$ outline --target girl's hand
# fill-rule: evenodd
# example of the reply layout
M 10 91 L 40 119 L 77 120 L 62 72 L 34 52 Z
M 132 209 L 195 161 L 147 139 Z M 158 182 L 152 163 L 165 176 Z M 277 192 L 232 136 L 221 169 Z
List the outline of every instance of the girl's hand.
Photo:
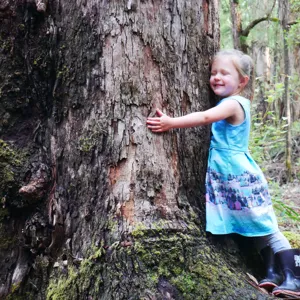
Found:
M 153 132 L 163 132 L 173 128 L 172 124 L 173 118 L 170 117 L 165 114 L 157 108 L 156 111 L 156 112 L 159 117 L 157 117 L 147 118 L 147 127 Z

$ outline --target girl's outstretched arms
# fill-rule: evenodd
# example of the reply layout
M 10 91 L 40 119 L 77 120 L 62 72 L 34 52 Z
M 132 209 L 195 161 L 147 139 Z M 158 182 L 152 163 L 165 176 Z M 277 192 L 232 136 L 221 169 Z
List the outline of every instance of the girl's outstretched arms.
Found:
M 193 113 L 180 117 L 173 118 L 168 116 L 162 112 L 158 108 L 156 111 L 158 117 L 149 117 L 147 120 L 147 124 L 148 128 L 154 132 L 162 132 L 167 131 L 174 128 L 186 128 L 210 124 L 217 121 L 225 119 L 229 119 L 232 124 L 240 123 L 244 118 L 244 112 L 240 104 L 235 100 L 227 100 L 219 105 L 206 111 Z

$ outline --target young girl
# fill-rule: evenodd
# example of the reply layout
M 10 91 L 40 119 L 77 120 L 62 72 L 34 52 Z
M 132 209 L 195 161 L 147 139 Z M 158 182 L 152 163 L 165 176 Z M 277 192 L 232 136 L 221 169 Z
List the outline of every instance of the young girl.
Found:
M 147 118 L 147 127 L 154 132 L 159 133 L 175 128 L 185 128 L 212 124 L 212 133 L 206 178 L 206 230 L 214 234 L 227 234 L 234 233 L 253 238 L 266 264 L 266 278 L 260 282 L 258 286 L 273 290 L 274 295 L 283 294 L 293 296 L 300 296 L 300 249 L 291 249 L 290 244 L 279 230 L 269 193 L 267 183 L 260 169 L 252 158 L 248 150 L 250 127 L 250 100 L 253 94 L 253 63 L 250 57 L 237 50 L 228 50 L 217 53 L 212 62 L 210 81 L 210 86 L 214 93 L 221 98 L 216 107 L 200 112 L 195 112 L 181 117 L 171 118 L 157 109 L 158 117 Z

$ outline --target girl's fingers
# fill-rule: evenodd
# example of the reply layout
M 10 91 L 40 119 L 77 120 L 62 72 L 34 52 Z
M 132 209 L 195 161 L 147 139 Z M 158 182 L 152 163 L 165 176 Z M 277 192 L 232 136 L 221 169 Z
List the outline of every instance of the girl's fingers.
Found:
M 163 130 L 161 126 L 162 125 L 148 125 L 148 129 L 149 129 L 153 132 L 163 132 Z
M 161 128 L 161 125 L 149 125 L 148 123 L 148 128 L 151 129 L 157 129 Z
M 156 108 L 156 112 L 159 117 L 163 116 L 165 114 L 158 108 Z
M 147 120 L 147 124 L 159 124 L 160 122 L 160 118 L 148 118 Z
M 147 118 L 147 122 L 158 122 L 159 120 L 159 118 Z
M 163 130 L 161 129 L 151 129 L 151 131 L 156 133 L 159 132 L 163 132 Z

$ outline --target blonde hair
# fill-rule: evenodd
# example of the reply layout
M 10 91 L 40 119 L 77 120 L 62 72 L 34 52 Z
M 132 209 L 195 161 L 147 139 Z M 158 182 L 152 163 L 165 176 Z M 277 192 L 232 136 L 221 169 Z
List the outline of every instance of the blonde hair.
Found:
M 216 53 L 216 54 L 213 60 L 214 60 L 218 57 L 223 56 L 230 56 L 235 67 L 241 77 L 249 77 L 249 80 L 247 84 L 243 89 L 241 92 L 242 95 L 252 101 L 254 93 L 254 66 L 252 58 L 241 51 L 234 49 L 230 49 L 232 50 L 222 50 Z

